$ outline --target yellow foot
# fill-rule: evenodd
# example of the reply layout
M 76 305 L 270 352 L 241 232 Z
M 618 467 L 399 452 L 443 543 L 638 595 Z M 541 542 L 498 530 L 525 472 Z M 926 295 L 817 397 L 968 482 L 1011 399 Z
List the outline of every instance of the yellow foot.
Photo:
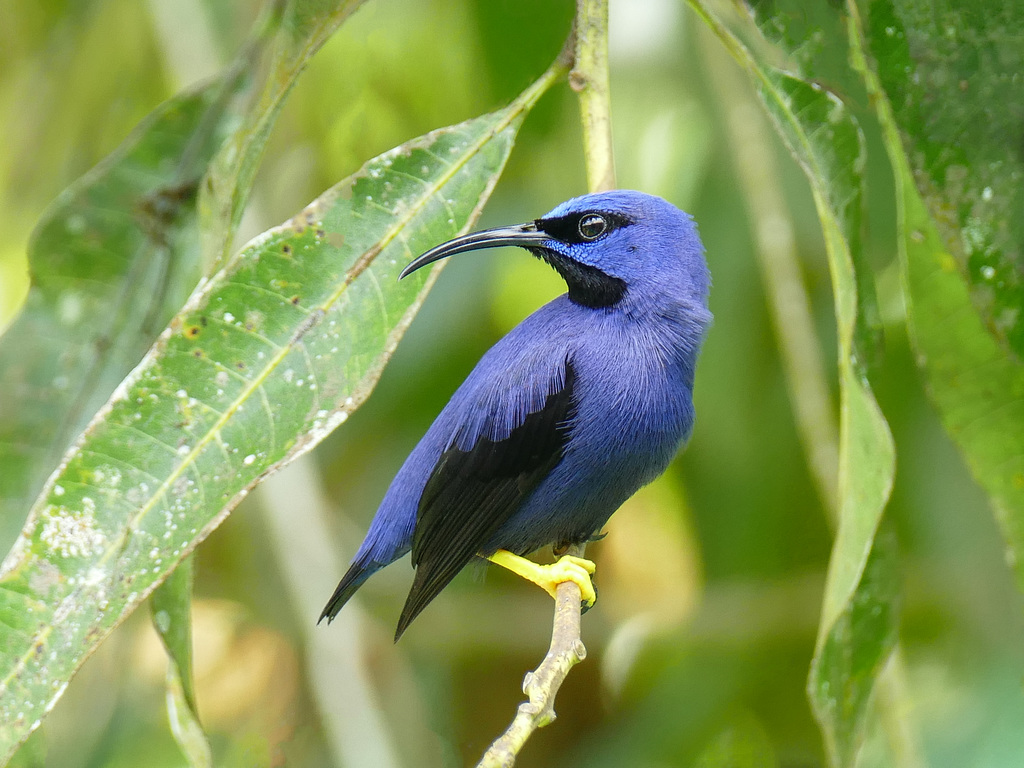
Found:
M 595 564 L 590 560 L 568 555 L 563 556 L 553 564 L 541 565 L 505 550 L 499 550 L 488 558 L 492 562 L 509 570 L 543 588 L 554 598 L 558 584 L 570 581 L 576 583 L 580 588 L 584 605 L 588 608 L 592 607 L 596 600 L 596 593 L 590 577 L 596 570 Z

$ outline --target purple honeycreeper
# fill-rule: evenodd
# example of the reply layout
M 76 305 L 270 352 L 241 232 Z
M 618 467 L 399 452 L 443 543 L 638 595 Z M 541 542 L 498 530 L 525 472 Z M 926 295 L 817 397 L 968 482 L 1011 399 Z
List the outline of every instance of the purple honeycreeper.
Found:
M 445 257 L 468 251 L 509 245 L 522 247 L 554 268 L 566 282 L 568 291 L 531 314 L 484 355 L 406 460 L 390 486 L 355 557 L 320 617 L 331 620 L 371 574 L 411 551 L 415 577 L 396 630 L 396 640 L 434 597 L 476 556 L 486 557 L 544 586 L 552 594 L 558 581 L 576 580 L 588 605 L 595 596 L 590 580 L 592 562 L 567 556 L 550 566 L 539 566 L 521 557 L 549 544 L 557 550 L 592 539 L 616 510 L 641 487 L 659 476 L 691 434 L 695 417 L 692 396 L 697 358 L 711 318 L 707 303 L 711 280 L 693 219 L 664 199 L 635 191 L 619 190 L 573 198 L 532 223 L 473 232 L 435 247 L 408 264 L 401 277 Z

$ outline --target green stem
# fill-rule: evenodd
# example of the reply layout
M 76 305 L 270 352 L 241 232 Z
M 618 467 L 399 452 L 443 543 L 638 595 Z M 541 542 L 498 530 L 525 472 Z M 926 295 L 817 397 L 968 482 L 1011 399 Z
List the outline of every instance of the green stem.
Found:
M 578 0 L 575 43 L 575 63 L 569 77 L 570 84 L 579 96 L 588 187 L 590 192 L 606 191 L 616 187 L 612 141 L 608 55 L 608 0 Z

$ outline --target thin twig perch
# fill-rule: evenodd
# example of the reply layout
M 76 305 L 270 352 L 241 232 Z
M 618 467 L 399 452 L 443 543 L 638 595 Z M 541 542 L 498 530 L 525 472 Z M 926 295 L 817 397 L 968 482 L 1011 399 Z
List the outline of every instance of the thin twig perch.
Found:
M 555 719 L 554 703 L 558 690 L 572 667 L 586 658 L 586 649 L 581 639 L 581 590 L 575 582 L 565 582 L 557 586 L 552 638 L 548 652 L 539 667 L 525 675 L 522 691 L 528 696 L 528 700 L 519 705 L 514 721 L 491 746 L 478 763 L 477 768 L 512 768 L 518 754 L 529 738 L 536 730 L 549 724 Z M 585 547 L 580 544 L 568 549 L 567 554 L 583 557 Z

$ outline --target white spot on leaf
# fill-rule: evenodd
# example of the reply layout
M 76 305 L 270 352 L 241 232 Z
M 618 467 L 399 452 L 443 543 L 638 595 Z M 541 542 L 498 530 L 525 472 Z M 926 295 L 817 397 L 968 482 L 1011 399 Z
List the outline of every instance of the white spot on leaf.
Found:
M 83 499 L 84 512 L 72 511 L 63 506 L 56 507 L 50 504 L 45 513 L 46 519 L 43 525 L 41 536 L 43 543 L 63 557 L 84 557 L 93 555 L 101 551 L 106 540 L 102 532 L 97 529 L 94 517 L 95 505 L 91 499 Z

